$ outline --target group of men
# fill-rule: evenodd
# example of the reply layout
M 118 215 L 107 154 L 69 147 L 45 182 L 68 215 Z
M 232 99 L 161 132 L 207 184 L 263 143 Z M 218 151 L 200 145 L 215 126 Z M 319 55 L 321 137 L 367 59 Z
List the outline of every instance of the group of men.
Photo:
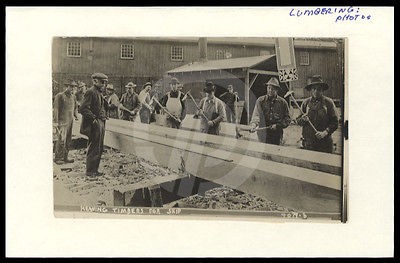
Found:
M 238 101 L 237 93 L 233 92 L 233 86 L 229 86 L 228 91 L 220 96 L 221 100 L 215 96 L 215 86 L 211 81 L 207 81 L 203 90 L 206 96 L 197 104 L 190 94 L 181 92 L 182 85 L 175 77 L 170 80 L 170 90 L 159 101 L 155 95 L 150 99 L 151 82 L 145 83 L 140 93 L 136 94 L 134 90 L 136 84 L 129 82 L 126 86 L 126 91 L 119 100 L 112 85 L 108 83 L 108 77 L 102 73 L 95 73 L 91 76 L 93 85 L 90 89 L 80 89 L 82 97 L 76 91 L 78 84 L 74 81 L 65 81 L 66 90 L 56 95 L 54 102 L 54 122 L 58 138 L 55 149 L 55 160 L 57 164 L 74 162 L 68 156 L 69 146 L 71 139 L 73 121 L 78 118 L 77 111 L 82 115 L 80 132 L 88 137 L 88 144 L 86 162 L 86 175 L 93 178 L 103 174 L 98 169 L 103 149 L 106 120 L 110 117 L 133 121 L 139 113 L 142 123 L 149 123 L 151 114 L 155 111 L 167 113 L 167 127 L 179 129 L 186 115 L 186 100 L 189 95 L 197 109 L 194 118 L 200 118 L 200 131 L 204 133 L 219 135 L 221 122 L 235 119 L 234 103 Z M 301 114 L 294 120 L 302 127 L 303 145 L 305 149 L 330 153 L 333 151 L 332 133 L 338 128 L 338 118 L 333 100 L 323 95 L 323 91 L 330 87 L 318 76 L 313 76 L 305 89 L 310 90 L 312 96 L 304 100 L 301 106 Z M 262 127 L 266 128 L 266 136 L 263 142 L 277 145 L 281 144 L 284 129 L 288 127 L 291 122 L 288 104 L 285 99 L 279 96 L 278 92 L 281 87 L 277 78 L 273 77 L 265 84 L 267 94 L 257 99 L 250 123 L 251 133 Z
M 139 94 L 134 91 L 137 85 L 130 81 L 125 87 L 126 91 L 119 100 L 112 84 L 107 84 L 105 97 L 109 105 L 109 112 L 108 116 L 111 118 L 120 119 L 131 121 L 134 121 L 139 114 L 142 123 L 149 123 L 150 113 L 152 111 L 152 107 L 149 105 L 150 97 L 149 92 L 151 89 L 152 85 L 150 82 L 146 82 L 143 87 L 143 88 Z
M 303 101 L 300 107 L 301 114 L 294 121 L 302 127 L 302 141 L 304 149 L 329 153 L 333 153 L 333 145 L 332 134 L 338 127 L 338 117 L 333 100 L 323 95 L 323 91 L 327 90 L 329 87 L 322 79 L 320 75 L 315 75 L 309 79 L 305 89 L 311 92 L 311 96 Z M 267 94 L 258 98 L 256 102 L 250 123 L 251 129 L 254 133 L 258 126 L 266 128 L 266 132 L 265 143 L 280 145 L 283 135 L 283 129 L 287 128 L 291 121 L 288 104 L 284 98 L 278 96 L 278 91 L 281 87 L 277 78 L 273 77 L 266 83 L 267 90 Z

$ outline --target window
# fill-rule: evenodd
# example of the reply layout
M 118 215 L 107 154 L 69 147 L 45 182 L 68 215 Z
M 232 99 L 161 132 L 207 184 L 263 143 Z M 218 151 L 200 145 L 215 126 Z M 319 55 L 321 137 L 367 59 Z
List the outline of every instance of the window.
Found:
M 309 65 L 309 53 L 307 52 L 300 52 L 300 65 Z
M 216 55 L 216 59 L 218 60 L 223 59 L 227 59 L 232 57 L 232 54 L 227 50 L 217 50 Z
M 171 60 L 174 61 L 183 61 L 183 47 L 179 46 L 172 46 L 171 49 Z
M 268 50 L 260 50 L 260 56 L 263 56 L 270 55 L 270 51 Z
M 67 56 L 70 57 L 81 57 L 81 47 L 80 42 L 68 42 L 67 47 Z
M 134 45 L 132 44 L 121 44 L 121 53 L 120 55 L 121 59 L 133 59 L 134 57 Z

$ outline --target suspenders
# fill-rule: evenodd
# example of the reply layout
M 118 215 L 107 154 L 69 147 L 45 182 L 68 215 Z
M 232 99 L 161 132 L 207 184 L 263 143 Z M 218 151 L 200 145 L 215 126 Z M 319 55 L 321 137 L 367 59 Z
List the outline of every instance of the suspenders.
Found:
M 181 96 L 181 92 L 179 90 L 178 93 L 178 97 L 177 97 L 180 101 Z M 170 92 L 167 93 L 168 99 L 170 98 Z
M 217 101 L 215 97 L 214 99 L 215 109 L 215 113 L 218 113 L 217 105 Z M 205 104 L 207 100 L 208 99 L 205 99 L 202 106 L 202 110 L 205 111 Z

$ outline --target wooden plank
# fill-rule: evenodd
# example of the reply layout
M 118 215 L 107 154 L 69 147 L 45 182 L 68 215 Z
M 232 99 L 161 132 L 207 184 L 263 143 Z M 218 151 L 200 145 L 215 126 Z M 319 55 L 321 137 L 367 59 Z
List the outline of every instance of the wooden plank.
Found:
M 282 173 L 281 176 L 289 177 L 332 188 L 339 190 L 341 189 L 341 180 L 339 176 L 312 170 L 279 163 L 267 160 L 263 160 L 250 156 L 243 155 L 209 147 L 208 146 L 195 144 L 179 140 L 172 139 L 162 136 L 137 131 L 133 132 L 130 128 L 111 127 L 108 131 L 117 134 L 122 134 L 127 135 L 147 141 L 159 144 L 200 155 L 209 156 L 220 161 L 229 162 L 241 163 L 241 165 L 252 169 L 256 164 L 260 169 Z M 280 171 L 286 171 L 283 173 Z
M 253 85 L 259 74 L 257 73 L 251 81 L 250 84 L 249 88 L 250 90 Z
M 248 193 L 265 197 L 280 204 L 305 211 L 340 213 L 341 194 L 341 177 L 336 175 L 263 159 L 238 153 L 194 143 L 189 141 L 181 140 L 151 133 L 152 129 L 170 129 L 158 126 L 137 124 L 125 121 L 126 127 L 116 126 L 115 122 L 124 122 L 119 120 L 109 120 L 106 126 L 105 145 L 129 153 L 135 154 L 156 164 L 178 170 L 182 169 L 198 177 Z M 210 135 L 194 132 L 176 130 L 177 134 L 185 133 L 195 140 L 199 137 L 206 140 L 215 139 L 222 141 L 227 139 L 220 136 Z M 259 144 L 265 147 L 270 145 Z
M 340 200 L 341 178 L 331 174 L 320 172 L 261 159 L 199 145 L 173 140 L 163 137 L 128 129 L 119 128 L 117 131 L 106 130 L 105 144 L 125 152 L 132 153 L 160 165 L 176 169 L 182 168 L 182 162 L 186 171 L 199 177 L 217 183 L 251 194 L 265 197 L 280 204 L 305 211 L 340 213 Z M 231 162 L 221 160 L 221 157 L 232 160 Z
M 259 74 L 270 75 L 277 76 L 279 75 L 278 72 L 270 71 L 260 70 L 252 69 L 247 70 L 250 72 L 248 73 L 254 73 Z
M 165 127 L 161 127 L 156 125 L 148 125 L 140 123 L 132 123 L 120 120 L 110 120 L 107 124 L 117 127 L 127 128 L 132 130 L 145 132 L 157 135 L 174 140 L 185 141 L 189 143 L 206 144 L 210 147 L 238 153 L 251 156 L 297 166 L 340 175 L 342 174 L 341 155 L 323 153 L 312 151 L 268 144 L 242 140 L 238 140 L 234 138 L 224 137 L 200 133 L 194 133 L 190 131 L 173 129 Z M 227 124 L 232 126 L 233 130 L 234 124 Z
M 246 71 L 245 84 L 245 101 L 247 116 L 247 124 L 249 124 L 250 120 L 250 94 L 249 77 L 249 70 Z

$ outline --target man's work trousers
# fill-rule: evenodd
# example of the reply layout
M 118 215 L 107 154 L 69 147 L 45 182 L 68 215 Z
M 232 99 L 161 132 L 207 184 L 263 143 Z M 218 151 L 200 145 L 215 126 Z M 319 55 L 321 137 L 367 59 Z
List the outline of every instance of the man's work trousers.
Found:
M 207 127 L 201 127 L 200 130 L 203 134 L 204 133 L 215 135 L 219 135 L 220 131 L 220 127 L 218 123 L 218 125 L 211 127 L 205 128 Z
M 55 146 L 55 161 L 64 160 L 68 158 L 68 155 L 70 147 L 72 134 L 72 129 L 73 121 L 70 122 L 62 125 L 61 124 L 58 128 L 56 145 Z
M 279 129 L 275 130 L 267 130 L 265 143 L 270 144 L 279 145 L 281 144 L 281 140 L 283 136 L 283 130 Z
M 144 123 L 149 124 L 150 122 L 150 110 L 144 107 L 142 107 L 139 112 L 141 121 L 141 123 Z
M 230 105 L 227 105 L 226 108 L 226 112 L 227 122 L 230 123 L 235 123 L 236 121 L 234 106 Z
M 316 140 L 311 143 L 307 143 L 307 140 L 304 141 L 304 147 L 305 149 L 315 151 L 329 153 L 333 153 L 333 141 L 331 136 L 328 136 L 320 140 L 314 139 Z
M 180 129 L 181 125 L 182 124 L 178 122 L 170 117 L 168 117 L 166 121 L 166 126 L 170 128 Z
M 97 120 L 92 126 L 91 133 L 88 140 L 88 145 L 86 161 L 86 173 L 88 174 L 92 174 L 98 172 L 98 169 L 101 157 L 103 150 L 104 137 L 105 131 L 105 121 L 99 120 Z

